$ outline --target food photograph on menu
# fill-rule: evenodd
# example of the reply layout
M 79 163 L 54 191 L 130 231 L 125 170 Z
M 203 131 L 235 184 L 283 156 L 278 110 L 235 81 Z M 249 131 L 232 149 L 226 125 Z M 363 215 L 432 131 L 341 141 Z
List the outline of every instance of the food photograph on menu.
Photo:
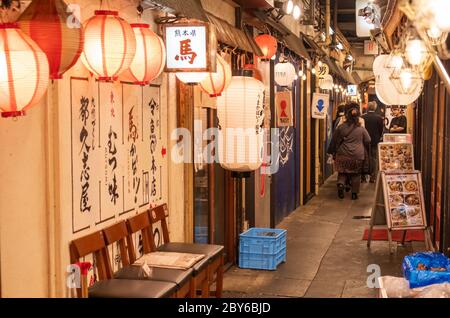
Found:
M 385 185 L 385 201 L 387 204 L 387 216 L 389 224 L 392 229 L 418 228 L 426 226 L 420 179 L 420 173 L 412 173 L 410 174 L 397 174 L 383 175 L 383 181 Z
M 409 143 L 379 143 L 379 161 L 380 171 L 388 172 L 391 171 L 414 171 L 414 158 L 413 145 Z

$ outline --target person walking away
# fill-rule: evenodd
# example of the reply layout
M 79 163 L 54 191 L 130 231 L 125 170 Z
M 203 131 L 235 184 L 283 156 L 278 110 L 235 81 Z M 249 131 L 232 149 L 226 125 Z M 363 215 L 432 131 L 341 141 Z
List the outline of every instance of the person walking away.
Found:
M 360 110 L 360 105 L 354 102 L 350 102 L 344 106 L 345 111 L 343 111 L 347 114 L 348 111 L 350 107 L 357 108 L 359 112 Z M 347 118 L 345 114 L 342 118 L 340 118 L 339 122 L 336 122 L 336 128 L 340 126 L 344 123 L 346 122 Z M 363 119 L 360 116 L 359 118 L 359 122 L 362 127 L 365 127 L 365 123 Z
M 376 100 L 368 103 L 368 113 L 362 116 L 365 122 L 365 127 L 367 130 L 371 139 L 370 150 L 370 156 L 372 171 L 370 179 L 370 183 L 374 183 L 378 174 L 378 145 L 382 138 L 384 130 L 384 121 L 382 117 L 376 112 L 378 107 Z
M 394 117 L 391 122 L 390 124 L 389 131 L 391 133 L 402 134 L 406 134 L 407 132 L 407 119 L 405 115 L 403 115 L 401 108 L 397 106 L 393 106 L 391 109 L 392 114 Z
M 351 103 L 346 114 L 346 121 L 338 127 L 333 136 L 327 153 L 333 156 L 338 174 L 338 178 L 337 185 L 339 198 L 343 199 L 345 194 L 345 186 L 347 178 L 351 180 L 352 200 L 356 200 L 360 191 L 361 177 L 365 156 L 365 146 L 370 145 L 371 139 L 366 129 L 361 126 L 359 105 L 355 103 Z

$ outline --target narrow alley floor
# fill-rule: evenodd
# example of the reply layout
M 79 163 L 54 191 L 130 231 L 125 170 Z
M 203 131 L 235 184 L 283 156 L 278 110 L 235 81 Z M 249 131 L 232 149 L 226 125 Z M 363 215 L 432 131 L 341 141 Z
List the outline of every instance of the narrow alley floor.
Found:
M 362 216 L 370 217 L 375 188 L 374 184 L 363 184 L 359 200 L 352 202 L 347 192 L 345 200 L 338 200 L 334 176 L 321 188 L 320 194 L 306 205 L 301 207 L 284 220 L 278 227 L 287 230 L 287 262 L 279 265 L 276 271 L 249 270 L 233 267 L 224 276 L 224 297 L 236 298 L 295 297 L 330 298 L 377 297 L 377 290 L 367 287 L 367 266 L 375 263 L 381 267 L 381 275 L 402 276 L 401 264 L 405 255 L 415 251 L 424 250 L 424 244 L 420 242 L 406 243 L 404 247 L 399 244 L 395 253 L 389 254 L 388 241 L 373 241 L 370 251 L 362 239 L 364 231 L 369 225 L 369 218 L 357 218 Z

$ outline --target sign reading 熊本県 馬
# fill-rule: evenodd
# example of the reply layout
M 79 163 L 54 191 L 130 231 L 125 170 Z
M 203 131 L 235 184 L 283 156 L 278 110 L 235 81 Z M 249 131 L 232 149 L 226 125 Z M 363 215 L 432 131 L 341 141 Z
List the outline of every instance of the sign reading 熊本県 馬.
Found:
M 215 71 L 215 62 L 216 42 L 215 37 L 208 24 L 198 23 L 190 24 L 170 24 L 163 27 L 164 38 L 166 46 L 167 55 L 166 72 L 208 72 Z
M 314 93 L 311 108 L 312 106 L 311 114 L 312 112 L 312 118 L 319 119 L 326 119 L 329 105 L 329 95 L 327 94 Z

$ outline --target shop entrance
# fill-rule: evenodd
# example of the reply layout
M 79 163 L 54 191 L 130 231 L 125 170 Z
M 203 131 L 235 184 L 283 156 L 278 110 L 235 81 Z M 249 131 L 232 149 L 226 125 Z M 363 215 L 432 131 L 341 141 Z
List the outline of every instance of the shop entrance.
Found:
M 225 246 L 225 258 L 226 262 L 232 262 L 234 258 L 234 205 L 229 203 L 233 201 L 233 183 L 230 174 L 226 171 L 217 163 L 205 163 L 206 158 L 202 158 L 203 154 L 199 151 L 194 151 L 194 155 L 197 163 L 194 164 L 194 243 L 216 244 Z M 204 149 L 213 141 L 203 140 L 204 133 L 208 128 L 217 127 L 217 110 L 210 108 L 195 107 L 194 114 L 195 123 L 194 126 L 194 148 L 200 149 Z

